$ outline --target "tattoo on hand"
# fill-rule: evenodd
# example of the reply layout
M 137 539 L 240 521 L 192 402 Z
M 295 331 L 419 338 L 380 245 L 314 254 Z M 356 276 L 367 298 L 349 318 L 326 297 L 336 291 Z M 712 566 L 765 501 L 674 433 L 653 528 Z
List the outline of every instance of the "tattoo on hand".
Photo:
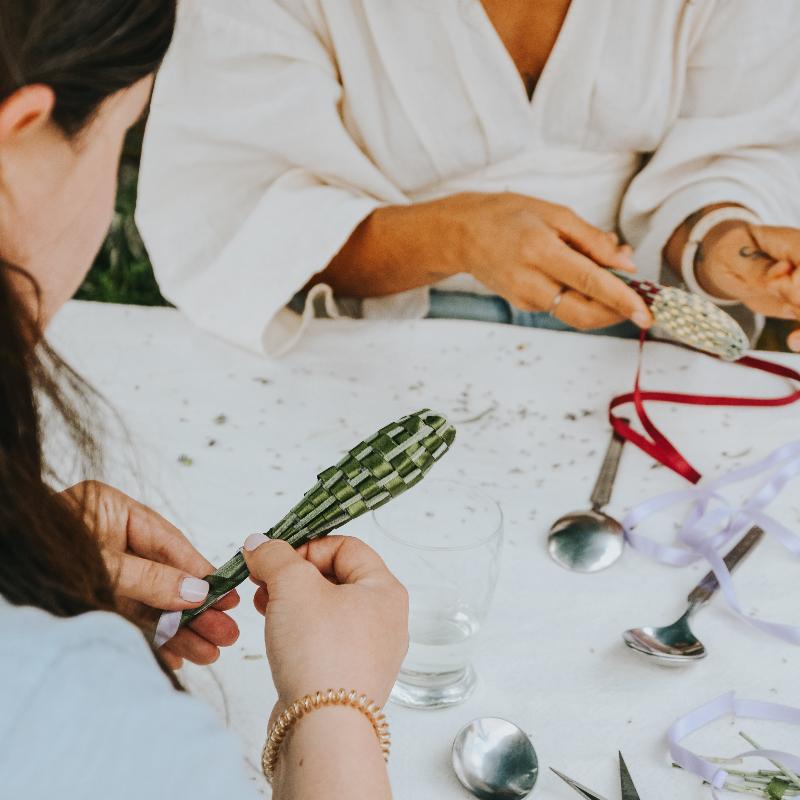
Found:
M 694 266 L 697 267 L 702 264 L 705 258 L 705 254 L 704 249 L 702 242 L 698 243 L 694 258 Z
M 773 259 L 769 254 L 755 247 L 744 246 L 739 250 L 739 254 L 741 257 L 755 260 L 767 260 L 772 261 Z

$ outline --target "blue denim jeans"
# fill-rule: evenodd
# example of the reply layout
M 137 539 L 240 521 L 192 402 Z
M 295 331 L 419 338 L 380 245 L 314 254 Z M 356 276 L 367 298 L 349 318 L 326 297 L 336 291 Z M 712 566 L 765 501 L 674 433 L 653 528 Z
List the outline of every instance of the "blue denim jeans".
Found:
M 575 329 L 546 312 L 526 312 L 515 309 L 505 300 L 498 296 L 436 290 L 432 289 L 430 293 L 430 309 L 427 318 L 440 319 L 459 319 L 490 322 L 561 331 L 574 331 Z M 592 334 L 622 338 L 639 338 L 639 329 L 631 322 L 627 321 L 605 328 L 587 331 Z

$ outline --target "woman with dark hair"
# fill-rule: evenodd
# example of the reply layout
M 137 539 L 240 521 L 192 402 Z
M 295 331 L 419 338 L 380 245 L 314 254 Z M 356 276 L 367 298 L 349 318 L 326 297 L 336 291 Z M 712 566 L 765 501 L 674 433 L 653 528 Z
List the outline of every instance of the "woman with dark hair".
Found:
M 51 487 L 58 479 L 43 457 L 43 419 L 57 419 L 90 476 L 99 468 L 89 421 L 92 393 L 42 340 L 43 328 L 80 283 L 105 233 L 113 208 L 116 168 L 126 130 L 140 117 L 151 92 L 153 76 L 168 46 L 175 18 L 175 0 L 0 0 L 0 491 L 0 772 L 3 796 L 33 798 L 245 797 L 254 795 L 233 742 L 201 704 L 182 692 L 171 671 L 186 658 L 204 665 L 237 638 L 236 626 L 226 613 L 238 602 L 232 593 L 158 650 L 149 645 L 158 611 L 194 608 L 207 596 L 210 565 L 174 526 L 108 485 L 88 481 L 59 494 Z M 245 542 L 245 555 L 258 588 L 254 604 L 266 616 L 270 663 L 278 695 L 274 718 L 306 695 L 340 685 L 366 695 L 380 707 L 386 700 L 407 644 L 405 592 L 370 549 L 354 540 L 335 536 L 297 551 L 257 534 Z M 381 749 L 366 709 L 334 701 L 292 724 L 273 757 L 275 797 L 388 797 L 390 793 Z

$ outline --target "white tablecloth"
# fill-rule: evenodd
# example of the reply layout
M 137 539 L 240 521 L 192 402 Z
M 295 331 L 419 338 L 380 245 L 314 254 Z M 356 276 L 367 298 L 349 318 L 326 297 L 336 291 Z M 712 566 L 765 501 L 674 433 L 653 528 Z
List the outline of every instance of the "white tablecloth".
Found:
M 479 715 L 507 716 L 530 733 L 544 767 L 535 797 L 575 798 L 545 767 L 553 765 L 614 799 L 618 797 L 616 750 L 623 750 L 644 800 L 689 800 L 709 796 L 698 780 L 668 766 L 664 733 L 675 717 L 731 688 L 749 697 L 800 705 L 800 650 L 765 637 L 733 617 L 719 597 L 695 619 L 695 629 L 711 651 L 707 660 L 685 671 L 662 670 L 637 659 L 621 645 L 620 632 L 631 625 L 669 623 L 684 610 L 684 598 L 707 566 L 678 570 L 653 564 L 629 549 L 615 567 L 594 576 L 570 574 L 553 564 L 544 551 L 548 524 L 563 512 L 585 506 L 609 436 L 605 410 L 610 396 L 631 386 L 636 350 L 635 342 L 462 322 L 316 323 L 307 339 L 286 360 L 270 363 L 199 332 L 175 311 L 71 303 L 55 321 L 51 339 L 124 416 L 138 457 L 132 462 L 123 440 L 112 441 L 110 471 L 115 482 L 160 509 L 180 525 L 213 562 L 223 562 L 250 532 L 269 527 L 312 485 L 316 472 L 373 429 L 409 411 L 429 405 L 457 421 L 493 409 L 479 421 L 460 426 L 455 448 L 437 468 L 438 475 L 478 483 L 501 502 L 506 515 L 506 541 L 497 595 L 475 661 L 481 685 L 466 705 L 445 711 L 421 712 L 389 707 L 395 748 L 390 768 L 397 798 L 466 798 L 449 767 L 449 743 L 462 724 Z M 800 410 L 696 409 L 652 406 L 652 415 L 700 469 L 710 475 L 759 457 L 800 434 Z M 263 652 L 261 619 L 251 607 L 248 588 L 236 616 L 243 634 L 211 670 L 187 669 L 189 684 L 216 705 L 244 744 L 251 766 L 256 763 L 274 693 Z M 778 394 L 783 382 L 665 345 L 648 347 L 646 387 L 734 393 Z M 799 565 L 773 541 L 765 541 L 735 579 L 748 611 L 800 624 Z M 624 455 L 611 510 L 618 514 L 638 500 L 685 484 L 629 445 Z M 692 742 L 701 753 L 718 755 L 746 749 L 736 735 L 737 727 L 727 722 Z M 778 726 L 744 723 L 745 729 L 771 747 L 798 748 L 798 732 Z M 800 528 L 800 492 L 794 484 L 774 508 L 786 523 Z M 370 527 L 364 520 L 347 531 L 354 535 Z M 672 524 L 666 519 L 662 538 L 669 539 Z M 781 356 L 796 367 L 798 357 Z

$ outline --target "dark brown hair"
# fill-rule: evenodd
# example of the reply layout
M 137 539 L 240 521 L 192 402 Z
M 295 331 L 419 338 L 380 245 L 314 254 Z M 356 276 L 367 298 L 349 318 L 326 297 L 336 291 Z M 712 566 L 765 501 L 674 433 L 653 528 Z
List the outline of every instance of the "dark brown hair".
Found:
M 100 461 L 87 422 L 96 396 L 41 338 L 37 324 L 17 295 L 21 280 L 29 280 L 38 296 L 38 286 L 16 266 L 0 266 L 0 591 L 12 604 L 37 606 L 63 618 L 94 610 L 116 610 L 112 580 L 104 565 L 99 547 L 83 520 L 82 510 L 68 506 L 49 486 L 54 476 L 43 455 L 43 415 L 66 435 L 71 458 L 80 458 L 85 474 L 95 476 Z M 53 119 L 68 137 L 74 137 L 88 125 L 104 100 L 155 71 L 167 50 L 175 23 L 175 0 L 0 0 L 0 103 L 25 85 L 44 84 L 52 88 L 56 98 Z

